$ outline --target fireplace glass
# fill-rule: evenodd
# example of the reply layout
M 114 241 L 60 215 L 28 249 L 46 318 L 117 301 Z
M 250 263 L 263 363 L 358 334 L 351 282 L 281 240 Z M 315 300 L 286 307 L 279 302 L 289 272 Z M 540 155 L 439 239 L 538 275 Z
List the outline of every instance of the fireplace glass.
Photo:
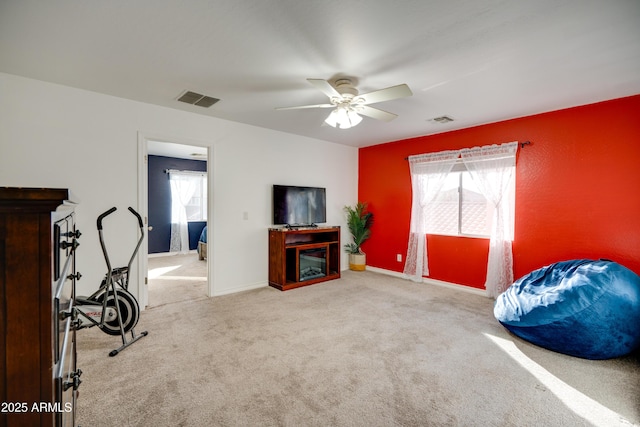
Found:
M 326 261 L 327 253 L 326 248 L 315 248 L 313 249 L 300 250 L 299 255 L 299 265 L 300 281 L 305 281 L 326 276 L 327 273 L 326 268 L 327 263 Z

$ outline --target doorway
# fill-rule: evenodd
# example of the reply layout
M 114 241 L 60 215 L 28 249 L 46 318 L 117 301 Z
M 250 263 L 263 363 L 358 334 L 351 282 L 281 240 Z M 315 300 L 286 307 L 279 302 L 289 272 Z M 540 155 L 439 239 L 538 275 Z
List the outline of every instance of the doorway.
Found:
M 210 246 L 209 237 L 214 234 L 208 224 L 211 188 L 210 149 L 206 144 L 191 141 L 139 134 L 139 204 L 146 226 L 147 236 L 141 249 L 139 260 L 139 288 L 138 297 L 141 307 L 151 308 L 171 303 L 202 298 L 212 295 L 212 288 L 209 257 L 203 256 L 202 245 Z M 171 185 L 169 181 L 169 175 L 188 174 L 200 176 L 201 184 L 196 194 L 189 198 L 187 209 L 189 219 L 188 226 L 188 243 L 183 242 L 178 254 L 175 248 L 170 246 L 171 235 Z

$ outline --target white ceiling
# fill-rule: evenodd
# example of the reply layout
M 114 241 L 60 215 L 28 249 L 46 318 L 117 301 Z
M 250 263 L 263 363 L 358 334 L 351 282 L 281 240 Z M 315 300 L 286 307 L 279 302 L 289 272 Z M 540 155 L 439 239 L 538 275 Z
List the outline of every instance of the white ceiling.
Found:
M 195 146 L 173 143 L 158 141 L 153 141 L 149 140 L 147 143 L 147 150 L 148 154 L 192 160 L 207 161 L 207 149 L 204 147 Z
M 0 71 L 144 102 L 353 146 L 363 146 L 461 128 L 640 93 L 640 0 L 306 0 L 50 0 L 0 0 Z M 308 83 L 307 78 L 333 79 L 339 76 L 355 77 L 361 94 L 406 82 L 414 96 L 373 105 L 400 116 L 389 124 L 365 117 L 359 126 L 345 131 L 321 125 L 330 110 L 318 109 L 275 111 L 276 107 L 324 103 L 328 98 Z M 176 100 L 186 89 L 222 99 L 210 108 L 192 106 Z M 442 125 L 429 120 L 446 114 L 456 120 Z

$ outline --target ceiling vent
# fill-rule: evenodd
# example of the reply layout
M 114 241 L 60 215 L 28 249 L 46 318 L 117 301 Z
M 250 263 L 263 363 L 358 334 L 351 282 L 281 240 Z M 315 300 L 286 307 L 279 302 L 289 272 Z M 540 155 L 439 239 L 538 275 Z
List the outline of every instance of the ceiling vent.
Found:
M 177 100 L 183 102 L 190 104 L 195 105 L 206 108 L 210 107 L 219 101 L 219 99 L 197 93 L 191 91 L 187 91 L 181 95 Z
M 435 117 L 437 118 L 430 119 L 430 121 L 441 124 L 445 124 L 453 121 L 454 119 L 450 117 L 445 115 L 446 116 Z

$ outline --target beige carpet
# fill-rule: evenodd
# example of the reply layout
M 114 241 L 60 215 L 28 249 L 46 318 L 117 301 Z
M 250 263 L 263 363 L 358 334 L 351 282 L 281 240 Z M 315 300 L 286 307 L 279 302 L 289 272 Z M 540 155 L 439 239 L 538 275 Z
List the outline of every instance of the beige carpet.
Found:
M 106 353 L 119 345 L 118 338 L 105 335 L 95 328 L 78 332 L 78 365 L 84 371 L 78 404 L 79 423 L 84 426 L 504 426 L 608 426 L 640 424 L 640 356 L 636 354 L 608 362 L 584 360 L 547 351 L 511 336 L 492 316 L 492 300 L 469 293 L 407 281 L 371 272 L 345 272 L 342 279 L 284 292 L 269 287 L 232 295 L 165 304 L 143 311 L 137 330 L 148 330 L 150 334 L 112 359 Z
M 148 258 L 149 296 L 149 307 L 158 307 L 166 304 L 205 298 L 207 294 L 207 260 L 199 260 L 196 252 L 189 254 Z

